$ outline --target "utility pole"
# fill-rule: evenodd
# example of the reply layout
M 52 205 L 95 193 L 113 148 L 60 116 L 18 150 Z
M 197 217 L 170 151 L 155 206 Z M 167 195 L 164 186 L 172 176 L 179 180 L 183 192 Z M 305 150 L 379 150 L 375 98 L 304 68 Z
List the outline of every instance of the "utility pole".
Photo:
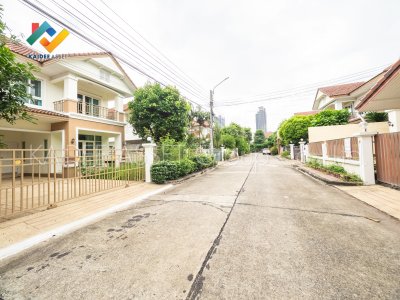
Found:
M 214 148 L 213 141 L 214 134 L 213 127 L 213 111 L 214 91 L 216 87 L 217 87 L 225 81 L 229 79 L 229 77 L 227 77 L 219 83 L 211 90 L 210 91 L 210 151 L 212 156 L 214 154 L 213 152 Z
M 213 90 L 210 90 L 210 151 L 211 153 L 209 154 L 213 155 L 214 146 L 213 141 L 214 134 L 213 127 L 213 93 L 214 93 Z

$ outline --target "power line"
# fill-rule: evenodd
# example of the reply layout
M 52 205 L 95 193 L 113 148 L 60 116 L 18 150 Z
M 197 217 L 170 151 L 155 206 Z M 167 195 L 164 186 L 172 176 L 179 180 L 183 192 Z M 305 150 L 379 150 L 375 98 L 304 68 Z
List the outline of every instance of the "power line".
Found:
M 340 79 L 344 80 L 345 79 L 350 80 L 348 79 L 359 80 L 364 79 L 371 76 L 371 71 L 379 68 L 380 70 L 387 65 L 376 67 L 370 69 L 348 75 L 324 81 L 317 83 L 291 88 L 284 90 L 276 91 L 265 94 L 256 95 L 247 97 L 237 98 L 232 101 L 218 104 L 219 107 L 223 106 L 227 106 L 240 105 L 250 103 L 260 102 L 284 98 L 292 96 L 307 94 L 311 92 L 315 92 L 315 89 L 321 87 L 321 84 L 327 84 L 333 81 Z M 358 74 L 357 78 L 354 76 Z M 364 75 L 361 77 L 359 76 Z M 289 93 L 294 92 L 296 93 Z M 369 74 L 369 76 L 366 75 Z
M 66 21 L 63 21 L 53 15 L 49 14 L 47 11 L 35 4 L 28 0 L 19 0 L 20 2 L 34 10 L 40 14 L 45 17 L 50 18 L 61 26 L 62 26 L 68 29 L 72 32 L 79 38 L 84 41 L 89 43 L 97 48 L 102 50 L 106 52 L 110 52 L 105 46 L 96 41 L 89 37 L 84 35 L 78 30 L 67 24 Z M 157 79 L 152 75 L 145 71 L 139 67 L 133 64 L 128 60 L 117 54 L 113 54 L 115 57 L 125 63 L 126 65 L 151 79 L 152 80 L 164 86 L 168 85 Z M 59 16 L 59 14 L 45 5 L 40 3 L 42 7 L 46 8 Z M 187 100 L 199 106 L 204 108 L 202 105 L 193 100 L 189 99 Z
M 103 4 L 105 6 L 120 20 L 125 24 L 134 32 L 139 36 L 149 45 L 173 66 L 185 76 L 195 84 L 202 90 L 206 90 L 194 80 L 181 69 L 172 61 L 165 55 L 153 44 L 142 35 L 136 30 L 117 13 L 109 6 L 102 0 L 100 0 Z M 127 32 L 126 29 L 125 32 Z
M 184 82 L 194 90 L 200 93 L 204 93 L 207 91 L 202 90 L 195 86 L 194 86 L 184 78 L 173 70 L 169 69 L 163 62 L 153 55 L 146 52 L 146 51 L 151 52 L 147 49 L 143 49 L 142 44 L 136 40 L 133 36 L 122 27 L 118 26 L 115 22 L 101 11 L 95 6 L 90 3 L 87 4 L 94 9 L 106 18 L 108 19 L 107 22 L 112 28 L 118 32 L 123 32 L 127 35 L 125 36 L 130 42 L 141 50 L 157 63 L 165 70 L 172 73 L 175 76 Z M 82 5 L 95 14 L 100 19 L 105 22 L 105 20 L 98 14 L 90 8 L 83 2 L 80 0 L 77 1 L 82 4 Z M 154 66 L 154 64 L 139 53 L 135 51 L 135 53 L 141 57 Z M 64 2 L 73 8 L 73 7 L 65 1 Z
M 125 47 L 130 48 L 125 42 L 117 38 L 106 30 L 102 29 L 102 32 L 105 32 L 108 36 L 106 37 L 120 45 L 126 46 L 118 49 L 122 49 L 125 54 L 138 60 L 143 64 L 148 67 L 154 71 L 159 73 L 165 78 L 172 81 L 176 81 L 176 79 L 172 77 L 147 60 L 146 61 L 150 63 L 150 65 L 127 50 L 126 51 Z M 82 24 L 91 32 L 95 29 L 89 24 L 67 9 L 55 1 L 51 0 L 58 7 L 66 13 L 72 17 L 76 19 Z M 178 81 L 177 85 L 184 89 L 193 95 L 200 98 L 203 96 L 191 88 L 184 84 L 180 84 Z M 64 1 L 65 3 L 73 9 L 78 12 L 84 17 L 83 13 L 78 10 L 74 7 L 68 3 Z M 88 18 L 95 26 L 96 23 Z M 140 56 L 140 54 L 133 50 L 132 51 Z M 105 21 L 106 20 L 102 19 L 103 22 L 110 23 Z M 118 33 L 119 30 L 113 27 Z

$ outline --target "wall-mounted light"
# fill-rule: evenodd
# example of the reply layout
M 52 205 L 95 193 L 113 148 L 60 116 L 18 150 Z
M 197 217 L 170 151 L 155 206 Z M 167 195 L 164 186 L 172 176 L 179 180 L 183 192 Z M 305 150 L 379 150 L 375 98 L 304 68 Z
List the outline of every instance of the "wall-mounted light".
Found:
M 388 121 L 388 126 L 393 127 L 394 127 L 394 124 L 390 121 Z
M 71 142 L 72 145 L 75 144 L 75 138 L 73 138 L 72 137 Z

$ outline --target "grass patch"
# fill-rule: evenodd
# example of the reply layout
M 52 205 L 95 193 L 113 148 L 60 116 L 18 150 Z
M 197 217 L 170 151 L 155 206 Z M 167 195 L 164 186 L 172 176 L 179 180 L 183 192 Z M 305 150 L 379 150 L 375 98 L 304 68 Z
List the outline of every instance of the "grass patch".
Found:
M 312 168 L 323 172 L 341 179 L 342 180 L 346 182 L 353 182 L 362 183 L 362 182 L 361 178 L 357 175 L 352 173 L 348 173 L 343 167 L 337 164 L 333 164 L 324 166 L 322 163 L 315 159 L 312 159 L 306 163 L 307 166 Z

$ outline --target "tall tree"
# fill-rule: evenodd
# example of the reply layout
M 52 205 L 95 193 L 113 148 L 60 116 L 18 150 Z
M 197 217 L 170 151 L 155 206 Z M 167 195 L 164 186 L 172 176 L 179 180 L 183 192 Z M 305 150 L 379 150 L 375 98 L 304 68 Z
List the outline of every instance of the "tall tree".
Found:
M 290 143 L 298 144 L 301 139 L 307 142 L 308 138 L 308 127 L 311 127 L 311 116 L 295 116 L 290 118 L 282 123 L 279 129 L 279 135 L 282 141 L 283 145 L 287 145 Z
M 176 141 L 184 141 L 186 137 L 187 131 L 189 124 L 189 119 L 190 106 L 184 98 L 180 94 L 176 88 L 170 86 L 162 87 L 157 83 L 155 84 L 148 84 L 143 87 L 136 90 L 134 94 L 134 100 L 129 102 L 128 106 L 131 112 L 129 118 L 129 123 L 133 125 L 134 130 L 141 138 L 145 138 L 151 136 L 155 142 L 159 142 L 161 138 L 168 136 Z
M 255 134 L 254 135 L 254 144 L 263 144 L 265 140 L 265 136 L 263 130 L 256 130 Z
M 30 121 L 34 120 L 27 110 L 25 104 L 27 100 L 33 97 L 28 93 L 29 81 L 35 79 L 34 75 L 32 73 L 36 68 L 30 63 L 23 63 L 17 62 L 15 56 L 6 45 L 6 42 L 16 43 L 15 37 L 6 37 L 5 31 L 7 27 L 5 23 L 2 21 L 3 13 L 3 9 L 0 4 L 0 119 L 4 119 L 8 123 L 14 124 L 16 120 L 21 119 Z

